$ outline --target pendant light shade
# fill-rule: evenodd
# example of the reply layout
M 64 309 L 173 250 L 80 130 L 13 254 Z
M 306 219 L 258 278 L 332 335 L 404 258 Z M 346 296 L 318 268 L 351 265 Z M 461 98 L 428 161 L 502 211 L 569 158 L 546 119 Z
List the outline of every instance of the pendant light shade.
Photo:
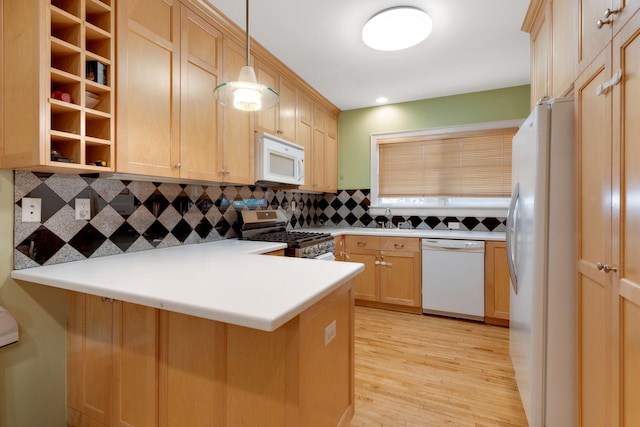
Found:
M 214 93 L 217 100 L 222 104 L 243 111 L 257 111 L 271 108 L 277 105 L 279 101 L 279 94 L 273 89 L 267 86 L 257 83 L 255 72 L 249 63 L 250 55 L 249 14 L 249 0 L 246 0 L 246 65 L 242 67 L 237 81 L 226 82 L 219 85 L 215 88 Z

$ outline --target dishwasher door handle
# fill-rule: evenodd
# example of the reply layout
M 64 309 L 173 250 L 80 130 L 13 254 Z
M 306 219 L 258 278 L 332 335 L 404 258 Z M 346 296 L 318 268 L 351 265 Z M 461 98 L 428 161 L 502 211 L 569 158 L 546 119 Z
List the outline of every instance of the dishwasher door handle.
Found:
M 454 240 L 432 239 L 422 239 L 422 249 L 425 250 L 448 251 L 484 251 L 484 241 L 474 241 Z

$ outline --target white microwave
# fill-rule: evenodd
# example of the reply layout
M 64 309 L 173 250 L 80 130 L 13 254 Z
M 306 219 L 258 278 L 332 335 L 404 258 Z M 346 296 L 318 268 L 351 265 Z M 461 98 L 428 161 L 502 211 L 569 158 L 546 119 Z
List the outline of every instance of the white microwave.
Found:
M 263 132 L 255 133 L 255 183 L 299 185 L 304 185 L 304 147 Z

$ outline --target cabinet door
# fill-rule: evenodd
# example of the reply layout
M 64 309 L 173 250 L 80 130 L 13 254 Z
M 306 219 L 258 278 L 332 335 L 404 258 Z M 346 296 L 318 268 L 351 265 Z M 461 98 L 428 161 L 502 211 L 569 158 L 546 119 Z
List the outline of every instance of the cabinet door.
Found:
M 612 250 L 612 193 L 611 168 L 612 158 L 611 115 L 612 109 L 611 90 L 597 96 L 596 87 L 611 78 L 610 63 L 610 50 L 606 49 L 576 81 L 578 149 L 577 163 L 578 229 L 577 253 L 578 257 L 577 292 L 577 336 L 578 416 L 580 424 L 585 427 L 611 425 L 615 391 L 612 384 L 612 347 L 612 308 L 611 275 L 597 269 L 598 263 L 610 263 Z
M 640 168 L 637 163 L 640 158 L 640 128 L 638 124 L 638 112 L 640 108 L 640 34 L 640 15 L 635 15 L 614 40 L 613 58 L 614 72 L 621 69 L 623 78 L 620 84 L 613 88 L 613 123 L 620 124 L 620 128 L 614 127 L 614 140 L 620 153 L 620 163 L 614 162 L 614 177 L 619 177 L 619 188 L 614 188 L 614 194 L 618 191 L 620 195 L 619 212 L 614 210 L 614 218 L 619 219 L 619 224 L 615 223 L 613 228 L 619 238 L 615 240 L 614 254 L 619 258 L 611 261 L 618 271 L 611 273 L 614 285 L 614 322 L 614 328 L 619 344 L 619 356 L 612 361 L 614 365 L 619 360 L 618 381 L 620 417 L 618 425 L 631 426 L 640 425 L 640 407 L 637 400 L 640 395 L 640 302 L 640 240 L 637 235 L 640 228 L 640 206 L 637 201 L 640 190 Z M 619 324 L 619 331 L 615 330 Z
M 180 177 L 209 181 L 220 181 L 219 172 L 221 135 L 221 114 L 218 103 L 212 94 L 219 83 L 222 35 L 208 23 L 183 6 L 182 10 L 181 39 L 181 118 L 180 141 Z
M 298 121 L 296 139 L 296 143 L 304 147 L 305 151 L 305 184 L 299 188 L 305 190 L 313 190 L 313 185 L 314 177 L 313 173 L 314 167 L 313 136 L 313 101 L 311 97 L 302 91 L 298 91 Z
M 123 426 L 149 427 L 158 425 L 159 397 L 159 371 L 158 360 L 159 338 L 159 311 L 153 308 L 124 302 L 114 302 L 114 374 L 115 388 L 114 416 L 115 420 L 114 425 Z
M 604 13 L 607 9 L 612 10 L 614 7 L 611 0 L 579 0 L 579 27 L 578 52 L 578 73 L 582 72 L 596 57 L 605 47 L 610 41 L 612 37 L 612 24 L 606 24 L 599 27 L 598 20 L 606 20 Z M 609 19 L 616 19 L 612 15 Z
M 347 251 L 346 261 L 360 263 L 364 264 L 364 272 L 359 275 L 354 279 L 355 297 L 357 299 L 372 301 L 380 301 L 379 271 L 377 263 L 379 262 L 379 256 L 377 251 L 363 251 L 359 252 Z
M 160 320 L 163 340 L 160 351 L 163 368 L 162 374 L 160 415 L 161 425 L 169 427 L 221 425 L 224 418 L 225 396 L 225 363 L 224 354 L 226 350 L 223 345 L 225 334 L 225 324 L 184 314 L 162 311 Z
M 112 425 L 113 398 L 111 393 L 113 385 L 113 304 L 108 300 L 103 300 L 99 297 L 68 291 L 67 296 L 67 377 L 67 424 L 73 426 L 92 425 Z
M 550 69 L 551 67 L 551 85 L 553 98 L 563 96 L 571 89 L 576 76 L 577 53 L 578 15 L 577 10 L 578 4 L 573 0 L 554 0 L 551 2 L 552 24 L 552 51 Z
M 223 106 L 222 108 L 224 118 L 223 123 L 223 132 L 221 148 L 221 159 L 218 165 L 218 180 L 223 181 L 250 185 L 254 185 L 254 146 L 253 115 L 243 111 L 236 110 L 231 107 Z M 246 53 L 244 48 L 226 36 L 223 41 L 223 71 L 224 81 L 236 81 L 241 69 L 246 63 Z
M 261 110 L 255 113 L 256 125 L 256 131 L 266 132 L 274 135 L 278 135 L 278 106 L 273 108 Z M 255 70 L 257 81 L 260 84 L 265 85 L 279 92 L 278 83 L 278 75 L 275 70 L 274 70 L 265 63 L 259 60 L 255 60 Z
M 382 251 L 380 258 L 380 302 L 415 307 L 421 307 L 420 266 L 420 254 L 410 252 Z
M 283 138 L 289 141 L 297 143 L 297 94 L 298 90 L 294 84 L 282 76 L 280 76 L 279 87 L 280 101 L 278 107 L 279 116 L 277 134 Z
M 323 191 L 325 180 L 325 145 L 326 137 L 325 132 L 314 128 L 313 139 L 313 169 L 312 186 L 312 190 L 317 191 Z
M 486 242 L 485 247 L 485 323 L 508 326 L 509 322 L 510 280 L 507 263 L 506 250 L 506 242 Z
M 118 47 L 117 112 L 117 171 L 155 176 L 179 177 L 179 170 L 176 166 L 179 162 L 180 60 L 179 56 L 180 18 L 179 3 L 175 0 L 139 0 L 135 2 L 123 2 L 118 8 L 117 43 Z
M 338 182 L 338 142 L 336 138 L 327 134 L 325 140 L 325 153 L 324 162 L 325 169 L 324 192 L 337 192 Z
M 551 94 L 550 81 L 551 45 L 551 17 L 549 11 L 550 5 L 547 3 L 537 19 L 535 26 L 531 34 L 531 54 L 532 58 L 531 69 L 532 73 L 531 90 L 531 106 L 535 105 L 540 99 Z

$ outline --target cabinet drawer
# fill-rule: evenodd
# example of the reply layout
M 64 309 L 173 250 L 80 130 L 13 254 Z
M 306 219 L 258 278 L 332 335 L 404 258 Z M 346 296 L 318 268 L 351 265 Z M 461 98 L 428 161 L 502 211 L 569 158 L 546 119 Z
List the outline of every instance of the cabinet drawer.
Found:
M 396 251 L 415 252 L 419 252 L 420 248 L 420 239 L 416 238 L 394 237 L 385 237 L 381 243 L 381 249 L 387 251 Z
M 377 236 L 370 236 L 346 235 L 345 238 L 345 246 L 347 251 L 355 251 L 364 249 L 379 250 L 380 248 L 380 243 L 381 239 Z

